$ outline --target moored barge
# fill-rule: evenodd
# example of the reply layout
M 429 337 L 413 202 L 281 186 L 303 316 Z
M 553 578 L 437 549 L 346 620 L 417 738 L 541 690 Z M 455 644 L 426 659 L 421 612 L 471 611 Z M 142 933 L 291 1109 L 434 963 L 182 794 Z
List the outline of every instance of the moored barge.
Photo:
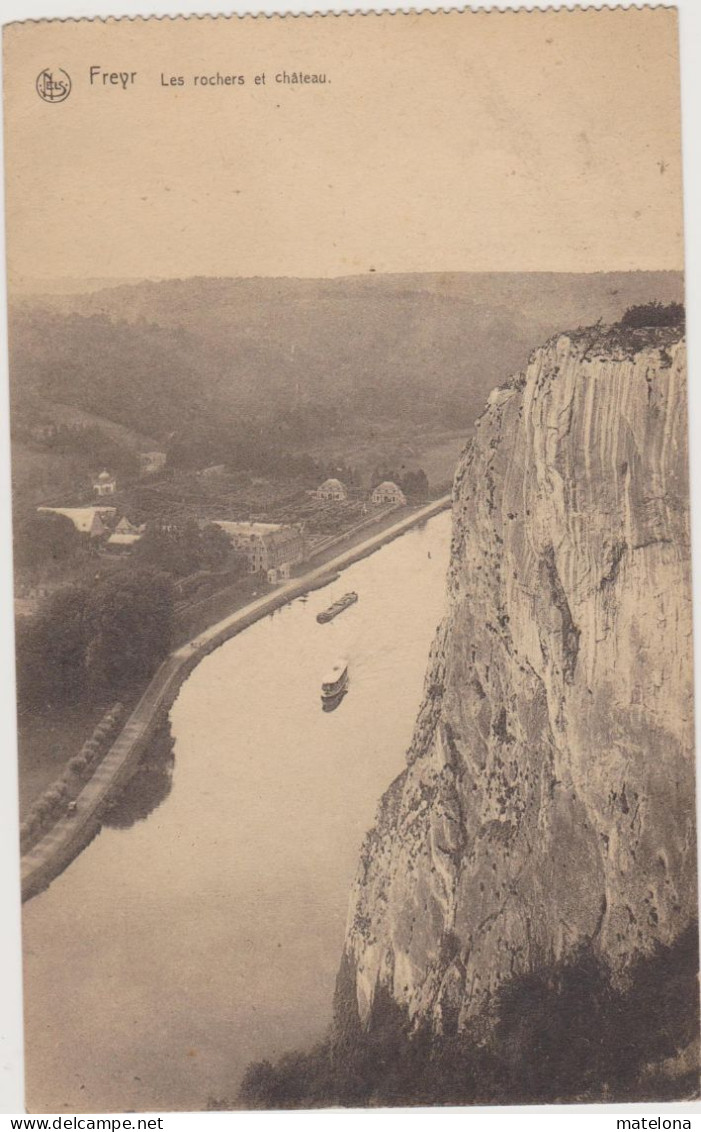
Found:
M 358 601 L 358 595 L 354 590 L 344 595 L 325 610 L 321 612 L 317 615 L 317 621 L 322 624 L 330 621 L 350 606 Z

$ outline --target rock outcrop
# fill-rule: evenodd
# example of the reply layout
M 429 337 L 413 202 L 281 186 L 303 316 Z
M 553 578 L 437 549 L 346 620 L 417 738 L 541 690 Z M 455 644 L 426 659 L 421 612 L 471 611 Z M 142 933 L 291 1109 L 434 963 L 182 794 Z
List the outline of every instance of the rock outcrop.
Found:
M 382 798 L 375 827 L 367 836 L 352 897 L 344 960 L 363 1020 L 380 985 L 414 1018 L 428 1019 L 437 1031 L 486 1017 L 495 991 L 512 977 L 565 958 L 583 944 L 592 945 L 623 984 L 632 962 L 675 940 L 696 916 L 695 834 L 685 346 L 679 331 L 596 328 L 554 338 L 532 356 L 526 372 L 493 394 L 458 468 L 454 486 L 452 555 L 448 578 L 448 610 L 432 648 L 423 702 L 405 770 Z

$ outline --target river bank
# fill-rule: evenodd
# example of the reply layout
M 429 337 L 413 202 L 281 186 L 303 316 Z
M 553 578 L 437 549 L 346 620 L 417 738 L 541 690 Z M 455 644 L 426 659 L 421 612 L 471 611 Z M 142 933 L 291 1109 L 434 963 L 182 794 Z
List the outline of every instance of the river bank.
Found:
M 360 560 L 417 525 L 450 506 L 450 495 L 416 509 L 398 522 L 343 550 L 337 555 L 303 575 L 290 581 L 217 622 L 174 650 L 158 669 L 116 740 L 77 799 L 74 813 L 59 820 L 21 859 L 21 877 L 22 899 L 26 900 L 46 887 L 80 852 L 100 828 L 100 816 L 116 791 L 124 785 L 134 771 L 158 728 L 165 719 L 183 682 L 202 659 L 230 638 L 292 600 L 328 584 L 343 569 Z

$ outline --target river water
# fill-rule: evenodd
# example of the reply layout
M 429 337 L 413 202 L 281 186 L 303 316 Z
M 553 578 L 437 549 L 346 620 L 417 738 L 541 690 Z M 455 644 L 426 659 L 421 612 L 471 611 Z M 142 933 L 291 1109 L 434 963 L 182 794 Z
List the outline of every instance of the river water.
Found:
M 330 1020 L 334 982 L 343 943 L 348 897 L 364 832 L 371 826 L 379 796 L 401 770 L 421 697 L 429 646 L 443 611 L 450 532 L 450 513 L 442 513 L 347 569 L 336 582 L 276 611 L 207 657 L 187 679 L 171 712 L 174 760 L 169 794 L 149 815 L 127 828 L 106 828 L 50 887 L 24 907 L 27 1104 L 32 1112 L 202 1109 L 210 1099 L 234 1099 L 243 1068 L 251 1061 L 305 1046 L 322 1036 Z M 335 712 L 321 711 L 319 684 L 338 656 L 349 658 L 350 690 Z M 359 592 L 359 602 L 327 625 L 317 625 L 316 614 L 350 588 Z

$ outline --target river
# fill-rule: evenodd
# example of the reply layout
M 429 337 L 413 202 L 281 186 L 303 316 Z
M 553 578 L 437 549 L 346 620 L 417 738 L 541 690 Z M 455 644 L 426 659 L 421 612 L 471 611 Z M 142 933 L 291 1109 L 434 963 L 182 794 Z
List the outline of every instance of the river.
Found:
M 330 1020 L 333 989 L 343 942 L 348 896 L 363 835 L 372 824 L 379 796 L 402 768 L 421 696 L 429 646 L 443 611 L 451 516 L 444 512 L 347 569 L 337 581 L 270 614 L 203 660 L 185 683 L 171 712 L 172 774 L 167 764 L 168 793 L 152 812 L 124 828 L 106 828 L 50 887 L 23 908 L 27 1101 L 30 1112 L 202 1109 L 211 1100 L 234 1099 L 243 1068 L 251 1061 L 305 1046 L 322 1036 Z M 341 656 L 349 658 L 350 690 L 335 712 L 322 712 L 319 693 L 324 672 Z M 316 614 L 342 593 L 357 589 L 360 601 L 328 625 L 317 625 Z

